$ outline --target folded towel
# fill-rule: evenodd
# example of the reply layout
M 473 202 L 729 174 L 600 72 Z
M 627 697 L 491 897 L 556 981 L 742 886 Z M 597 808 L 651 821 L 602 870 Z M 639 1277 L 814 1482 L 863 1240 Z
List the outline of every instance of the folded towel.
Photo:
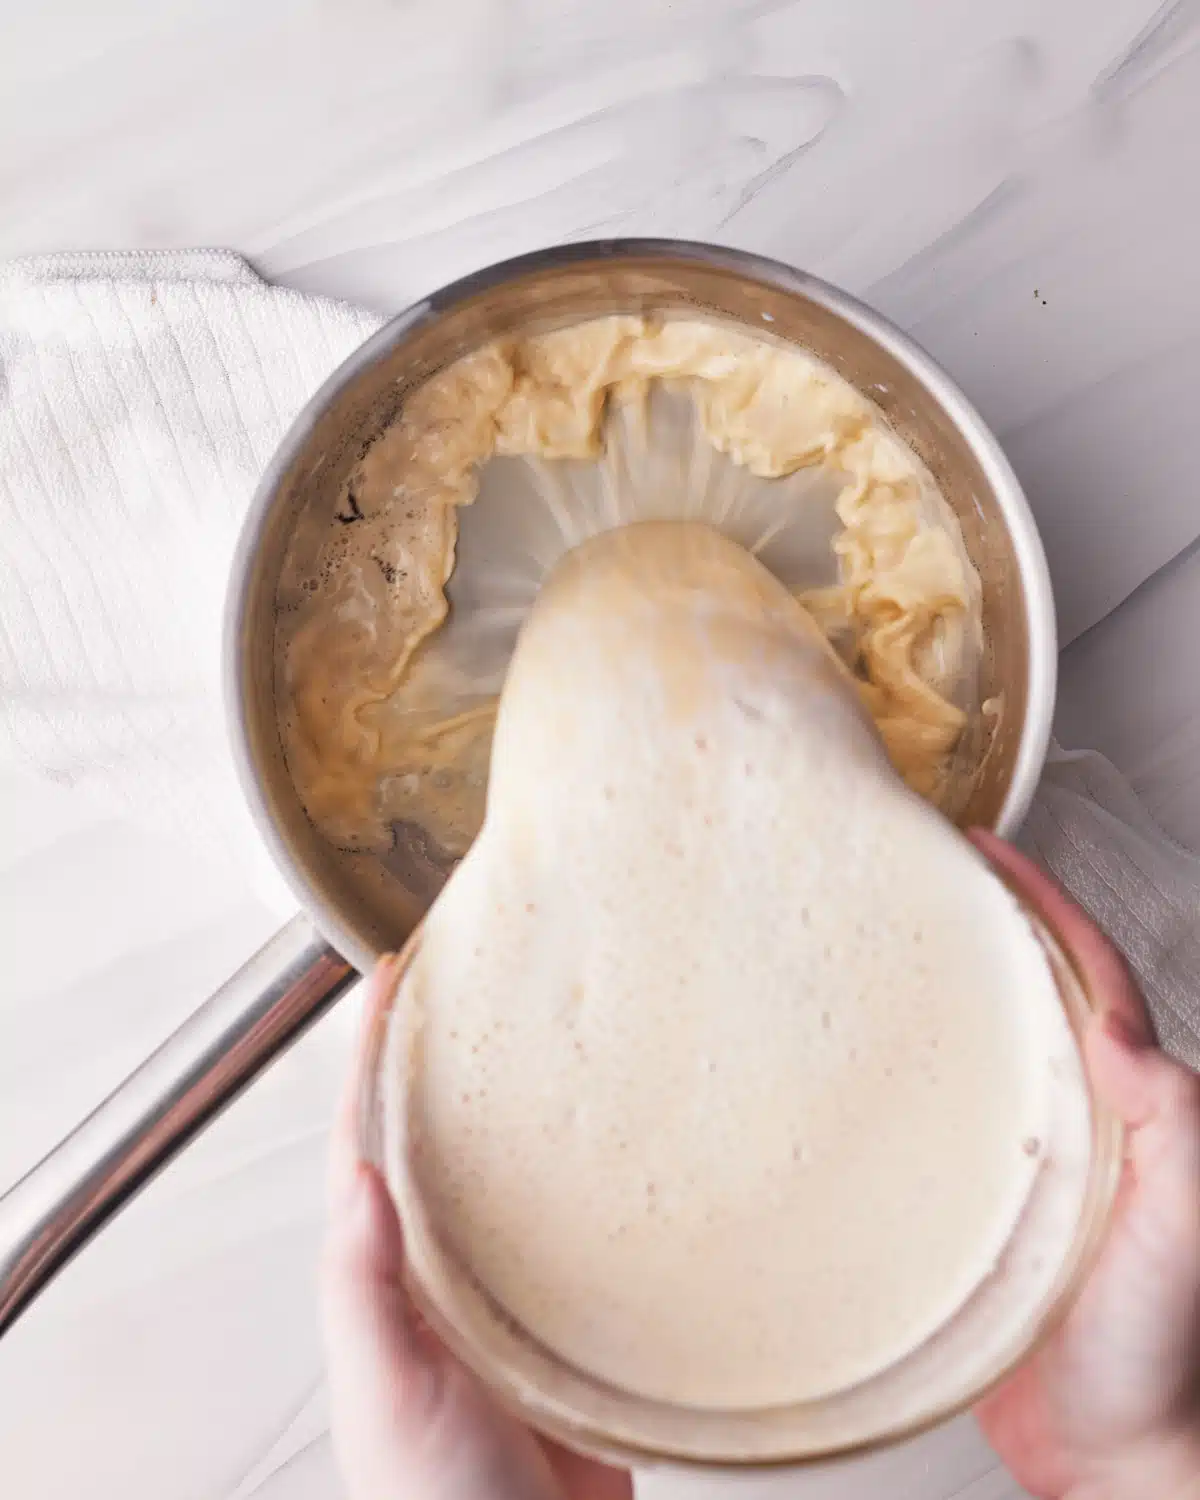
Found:
M 1093 751 L 1066 752 L 1054 746 L 1019 842 L 1053 873 L 1124 952 L 1141 983 L 1163 1044 L 1195 1068 L 1200 1068 L 1200 857 L 1172 841 L 1143 809 L 1126 781 L 1107 759 Z
M 0 266 L 0 766 L 30 766 L 61 783 L 86 786 L 142 823 L 215 860 L 247 864 L 267 897 L 287 911 L 290 904 L 254 837 L 227 754 L 220 703 L 219 640 L 229 559 L 256 480 L 293 417 L 325 377 L 379 324 L 379 317 L 338 303 L 270 287 L 237 255 L 202 250 L 194 253 L 54 256 Z

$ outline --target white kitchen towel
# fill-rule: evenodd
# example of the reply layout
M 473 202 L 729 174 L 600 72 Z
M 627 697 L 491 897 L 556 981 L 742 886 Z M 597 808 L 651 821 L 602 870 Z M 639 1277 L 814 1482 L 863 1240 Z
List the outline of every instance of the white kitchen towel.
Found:
M 1125 780 L 1110 762 L 1094 751 L 1067 752 L 1054 747 L 1020 839 L 1024 847 L 1047 867 L 1118 944 L 1137 973 L 1163 1043 L 1192 1066 L 1200 1069 L 1200 857 L 1171 840 L 1145 811 Z
M 219 644 L 226 577 L 237 532 L 258 476 L 293 417 L 326 377 L 382 320 L 363 310 L 269 286 L 239 257 L 226 251 L 172 253 L 59 255 L 0 266 L 0 766 L 31 767 L 61 783 L 87 788 L 145 825 L 176 838 L 184 850 L 249 871 L 267 900 L 287 908 L 288 901 L 253 836 L 226 750 L 219 692 Z
M 110 799 L 126 813 L 212 858 L 257 867 L 262 885 L 284 904 L 245 814 L 228 762 L 219 700 L 218 651 L 225 576 L 240 521 L 259 474 L 291 419 L 328 373 L 381 322 L 377 315 L 267 285 L 235 254 L 202 251 L 179 254 L 66 255 L 16 262 L 0 271 L 0 765 L 27 768 Z M 1054 753 L 1025 832 L 1025 841 L 1119 942 L 1141 977 L 1165 1042 L 1200 1066 L 1200 859 L 1172 842 L 1146 815 L 1117 771 L 1098 755 Z

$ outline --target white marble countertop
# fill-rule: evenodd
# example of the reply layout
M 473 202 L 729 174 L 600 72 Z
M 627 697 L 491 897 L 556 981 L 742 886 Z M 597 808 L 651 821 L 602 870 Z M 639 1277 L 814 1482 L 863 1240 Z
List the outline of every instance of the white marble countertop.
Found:
M 1200 677 L 1158 669 L 1175 641 L 1190 655 L 1200 622 L 1200 507 L 1196 506 L 1193 374 L 1199 340 L 1200 9 L 1190 0 L 995 0 L 608 0 L 255 0 L 0 1 L 0 256 L 69 248 L 224 245 L 244 252 L 267 277 L 391 310 L 464 271 L 551 241 L 611 234 L 663 234 L 716 240 L 775 255 L 846 286 L 897 319 L 949 367 L 1002 437 L 1039 515 L 1055 575 L 1065 647 L 1059 736 L 1106 751 L 1176 837 L 1200 845 Z M 326 1500 L 339 1494 L 326 1439 L 312 1281 L 320 1227 L 324 1129 L 353 1021 L 345 1004 L 275 1068 L 70 1268 L 0 1346 L 0 1493 L 28 1500 Z M 93 804 L 79 787 L 0 777 L 0 899 L 7 950 L 0 996 L 0 1187 L 18 1175 L 270 932 L 274 921 L 233 870 L 203 866 Z M 1018 1494 L 967 1421 L 852 1469 L 743 1483 L 812 1500 L 1010 1500 Z M 644 1494 L 697 1495 L 730 1482 L 649 1478 Z

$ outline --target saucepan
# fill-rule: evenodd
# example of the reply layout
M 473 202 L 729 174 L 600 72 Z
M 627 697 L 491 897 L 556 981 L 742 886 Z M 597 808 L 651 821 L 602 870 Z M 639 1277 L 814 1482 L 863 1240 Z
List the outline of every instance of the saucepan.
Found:
M 0 1330 L 13 1322 L 59 1268 L 171 1158 L 383 953 L 400 947 L 429 904 L 433 890 L 425 878 L 398 892 L 394 872 L 385 899 L 309 823 L 289 779 L 275 717 L 273 649 L 276 591 L 287 541 L 299 510 L 315 493 L 334 492 L 375 436 L 388 426 L 412 389 L 446 364 L 495 337 L 621 312 L 687 313 L 730 320 L 809 349 L 872 399 L 930 468 L 955 512 L 981 580 L 985 642 L 980 696 L 992 706 L 990 743 L 960 821 L 1012 834 L 1029 806 L 1046 754 L 1054 699 L 1056 644 L 1052 598 L 1043 551 L 1021 488 L 995 439 L 960 390 L 925 352 L 875 311 L 810 275 L 746 253 L 674 240 L 611 240 L 550 249 L 496 265 L 448 286 L 400 314 L 357 350 L 322 387 L 288 431 L 253 499 L 232 567 L 224 653 L 229 731 L 241 780 L 259 828 L 302 911 L 0 1201 Z

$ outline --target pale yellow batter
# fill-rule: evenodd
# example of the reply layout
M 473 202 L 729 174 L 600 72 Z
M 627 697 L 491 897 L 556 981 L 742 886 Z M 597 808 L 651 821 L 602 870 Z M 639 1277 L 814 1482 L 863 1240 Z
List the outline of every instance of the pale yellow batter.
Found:
M 465 852 L 482 819 L 495 690 L 472 692 L 438 655 L 433 637 L 447 614 L 445 588 L 455 566 L 457 508 L 475 499 L 480 466 L 496 456 L 523 455 L 551 461 L 598 459 L 611 412 L 637 413 L 653 380 L 689 392 L 708 444 L 753 475 L 775 477 L 819 467 L 837 478 L 836 585 L 803 593 L 804 602 L 845 653 L 893 761 L 912 788 L 945 805 L 947 758 L 964 726 L 979 635 L 979 588 L 954 519 L 924 465 L 887 427 L 876 408 L 828 367 L 794 347 L 759 340 L 730 325 L 695 321 L 612 317 L 483 348 L 449 367 L 409 397 L 398 420 L 372 446 L 333 505 L 298 526 L 280 584 L 277 689 L 286 759 L 307 813 L 342 848 L 385 852 L 397 821 L 418 822 L 452 856 Z M 654 513 L 694 514 L 684 493 L 665 496 Z
M 419 1190 L 451 1255 L 524 1329 L 572 1364 L 621 1388 L 682 1405 L 736 1409 L 820 1397 L 890 1366 L 941 1326 L 994 1270 L 1041 1165 L 1054 1088 L 1070 1083 L 1077 1135 L 1087 1141 L 1087 1109 L 1078 1057 L 1043 952 L 1012 897 L 953 828 L 898 780 L 848 675 L 805 612 L 761 565 L 706 526 L 636 525 L 584 543 L 550 576 L 525 626 L 500 699 L 485 827 L 428 915 L 393 1017 L 385 1076 L 389 1176 L 404 1206 L 410 1146 Z M 419 1275 L 432 1272 L 428 1248 L 409 1238 Z

